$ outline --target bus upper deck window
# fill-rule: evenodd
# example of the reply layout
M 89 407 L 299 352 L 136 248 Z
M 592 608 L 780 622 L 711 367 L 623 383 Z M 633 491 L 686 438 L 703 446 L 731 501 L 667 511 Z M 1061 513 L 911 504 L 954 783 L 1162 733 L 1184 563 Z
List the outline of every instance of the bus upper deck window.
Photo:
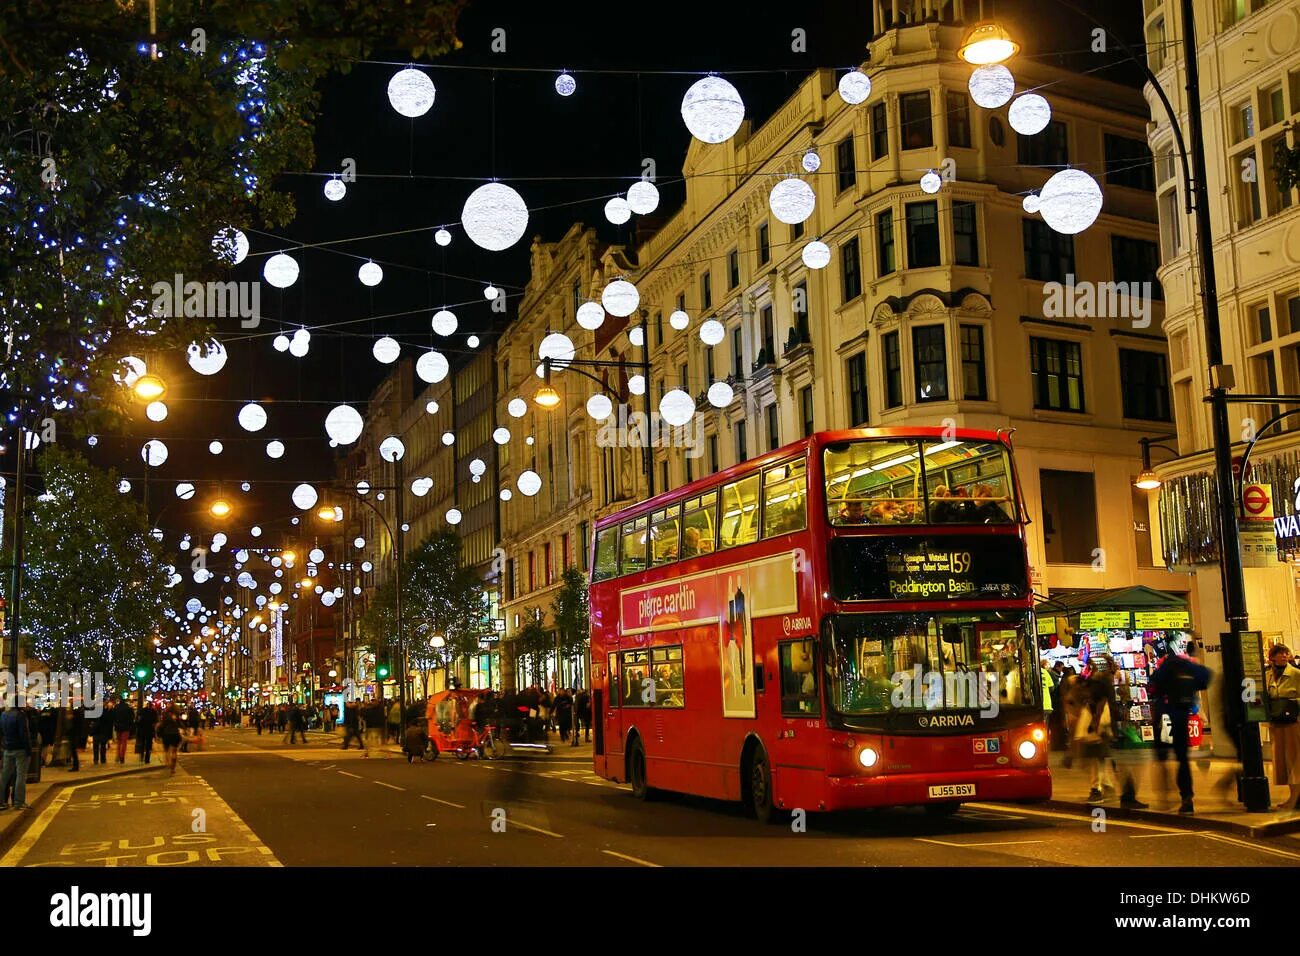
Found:
M 801 459 L 770 468 L 764 474 L 763 536 L 768 537 L 803 530 L 806 526 L 806 463 Z
M 648 537 L 647 518 L 644 516 L 633 521 L 622 524 L 621 547 L 621 569 L 623 574 L 635 573 L 645 569 Z
M 721 546 L 725 548 L 755 542 L 758 536 L 758 505 L 759 475 L 755 475 L 724 485 L 722 489 L 720 529 L 721 533 Z

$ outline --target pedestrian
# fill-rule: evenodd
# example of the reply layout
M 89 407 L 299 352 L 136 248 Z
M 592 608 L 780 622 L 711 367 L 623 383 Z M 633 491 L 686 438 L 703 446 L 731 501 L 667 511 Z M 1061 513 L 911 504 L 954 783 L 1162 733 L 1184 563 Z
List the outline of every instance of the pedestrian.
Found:
M 158 728 L 158 735 L 163 745 L 165 761 L 171 775 L 175 775 L 178 754 L 182 736 L 179 707 L 174 704 L 166 708 Z
M 192 702 L 186 715 L 186 722 L 188 731 L 191 736 L 198 732 L 200 727 L 201 717 L 199 710 Z
M 113 735 L 113 724 L 112 719 L 113 707 L 101 710 L 99 716 L 94 719 L 92 734 L 93 765 L 106 764 L 108 745 Z
M 58 758 L 57 748 L 62 738 L 60 712 L 52 706 L 48 706 L 41 711 L 39 722 L 40 759 L 43 766 L 52 766 Z
M 557 695 L 554 701 L 555 715 L 556 722 L 558 726 L 561 742 L 568 742 L 573 720 L 573 697 L 569 690 L 562 689 Z
M 428 744 L 427 720 L 413 716 L 410 720 L 404 737 L 403 746 L 409 764 L 418 758 L 422 759 Z
M 305 715 L 303 709 L 295 702 L 289 708 L 288 713 L 289 731 L 288 735 L 290 744 L 294 744 L 297 736 L 301 736 L 303 745 L 307 743 L 305 725 Z
M 366 747 L 362 736 L 360 704 L 355 701 L 350 701 L 345 704 L 344 711 L 344 728 L 345 734 L 341 750 L 348 750 L 351 740 L 355 737 L 360 748 L 365 753 Z
M 117 739 L 117 764 L 125 763 L 128 744 L 132 731 L 135 725 L 135 715 L 130 703 L 123 697 L 116 704 L 113 711 L 112 723 Z
M 394 699 L 387 711 L 387 730 L 388 736 L 385 742 L 401 743 L 401 710 L 399 700 Z
M 143 705 L 137 723 L 137 750 L 141 755 L 143 763 L 147 764 L 151 763 L 151 758 L 157 719 L 157 713 L 151 705 Z
M 1086 695 L 1076 719 L 1073 740 L 1075 750 L 1074 757 L 1088 767 L 1090 787 L 1088 802 L 1095 804 L 1103 801 L 1107 791 L 1114 791 L 1114 783 L 1109 764 L 1110 744 L 1113 739 L 1113 724 L 1108 695 L 1099 681 L 1088 681 L 1086 687 Z
M 255 707 L 253 711 L 252 718 L 254 724 L 258 735 L 262 734 L 263 728 L 264 712 L 262 708 L 257 708 Z
M 32 752 L 32 739 L 28 716 L 19 707 L 12 707 L 5 710 L 0 717 L 0 739 L 2 743 L 2 762 L 0 766 L 0 809 L 29 809 L 26 799 L 26 779 Z M 9 792 L 11 785 L 13 789 L 12 805 L 9 802 Z
M 1063 763 L 1068 769 L 1071 765 L 1073 754 L 1072 744 L 1080 711 L 1086 699 L 1086 690 L 1082 677 L 1076 672 L 1068 669 L 1059 687 L 1059 697 L 1063 714 L 1063 721 L 1068 749 Z
M 85 746 L 87 737 L 84 707 L 79 706 L 68 708 L 65 716 L 64 727 L 65 738 L 69 746 L 69 772 L 75 772 L 79 770 L 79 750 Z
M 1052 715 L 1054 708 L 1055 684 L 1049 662 L 1047 658 L 1041 658 L 1040 663 L 1040 670 L 1042 694 L 1042 705 L 1045 722 L 1050 726 L 1052 722 Z
M 587 688 L 582 688 L 575 697 L 575 711 L 578 723 L 582 728 L 585 742 L 589 742 L 592 723 L 591 693 Z M 577 746 L 577 733 L 575 727 L 574 745 Z
M 1300 670 L 1293 665 L 1290 650 L 1285 645 L 1275 645 L 1269 653 L 1270 667 L 1267 673 L 1268 712 L 1273 751 L 1274 784 L 1289 786 L 1289 798 L 1281 809 L 1293 813 L 1297 811 L 1300 798 Z
M 1178 812 L 1182 814 L 1194 814 L 1192 777 L 1188 758 L 1189 740 L 1189 720 L 1198 693 L 1208 686 L 1210 678 L 1208 669 L 1171 649 L 1152 674 L 1148 685 L 1155 725 L 1155 752 L 1161 775 L 1162 791 L 1168 788 L 1163 766 L 1171 748 L 1178 763 L 1176 778 L 1181 800 Z

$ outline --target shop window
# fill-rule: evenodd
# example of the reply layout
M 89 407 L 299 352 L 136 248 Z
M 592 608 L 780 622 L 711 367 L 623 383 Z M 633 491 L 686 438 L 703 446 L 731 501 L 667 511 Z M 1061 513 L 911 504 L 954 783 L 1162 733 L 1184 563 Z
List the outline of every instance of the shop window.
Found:
M 763 536 L 766 538 L 802 530 L 806 527 L 806 462 L 802 459 L 792 461 L 764 470 Z
M 725 548 L 754 542 L 758 536 L 758 474 L 724 485 L 721 491 L 721 546 Z M 743 423 L 737 423 L 741 430 L 743 445 Z
M 815 663 L 815 642 L 810 638 L 805 640 L 784 642 L 778 645 L 779 656 L 781 696 L 781 708 L 783 716 L 800 717 L 817 717 L 821 714 L 818 687 L 818 673 Z

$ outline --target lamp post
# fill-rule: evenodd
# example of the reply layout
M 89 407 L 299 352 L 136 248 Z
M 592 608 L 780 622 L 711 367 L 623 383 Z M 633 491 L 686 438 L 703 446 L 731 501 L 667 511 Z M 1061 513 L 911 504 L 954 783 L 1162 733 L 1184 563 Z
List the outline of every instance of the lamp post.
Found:
M 1182 43 L 1188 110 L 1189 149 L 1176 111 L 1144 57 L 1125 44 L 1120 35 L 1071 0 L 1057 0 L 1063 6 L 1102 29 L 1140 69 L 1165 108 L 1177 146 L 1185 184 L 1187 209 L 1195 215 L 1199 288 L 1202 303 L 1209 388 L 1205 401 L 1210 405 L 1215 481 L 1219 507 L 1220 567 L 1228 632 L 1222 635 L 1223 679 L 1227 686 L 1239 687 L 1244 677 L 1240 634 L 1248 628 L 1244 575 L 1240 551 L 1232 465 L 1232 440 L 1228 418 L 1229 390 L 1234 384 L 1231 367 L 1224 365 L 1208 195 L 1204 136 L 1200 112 L 1199 72 L 1193 0 L 1180 0 Z M 1235 710 L 1234 721 L 1240 727 L 1239 744 L 1242 769 L 1237 793 L 1249 812 L 1267 812 L 1270 804 L 1269 784 L 1265 775 L 1258 725 L 1244 720 L 1244 703 L 1231 693 L 1224 696 Z M 995 46 L 981 43 L 973 30 L 962 45 L 962 58 L 970 59 L 967 53 L 998 55 Z M 1005 59 L 1015 51 L 1004 48 L 999 59 Z M 1004 30 L 998 39 L 1009 39 Z
M 8 666 L 10 674 L 18 674 L 19 658 L 21 595 L 23 580 L 24 544 L 24 510 L 26 471 L 26 462 L 28 451 L 24 424 L 26 408 L 25 402 L 21 398 L 18 406 L 16 451 L 17 457 L 14 502 L 14 540 L 7 616 L 10 645 Z

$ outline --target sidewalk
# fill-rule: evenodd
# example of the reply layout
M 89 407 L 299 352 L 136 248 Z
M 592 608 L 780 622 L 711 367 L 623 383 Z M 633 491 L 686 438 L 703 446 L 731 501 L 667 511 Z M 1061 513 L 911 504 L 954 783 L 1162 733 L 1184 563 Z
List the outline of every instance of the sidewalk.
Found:
M 1064 767 L 1065 753 L 1053 751 L 1050 756 L 1053 796 L 1046 806 L 1064 810 L 1090 812 L 1099 805 L 1112 818 L 1145 822 L 1187 829 L 1217 830 L 1255 837 L 1277 837 L 1300 832 L 1300 814 L 1290 815 L 1278 809 L 1288 797 L 1287 787 L 1271 786 L 1272 810 L 1262 813 L 1249 813 L 1236 800 L 1235 776 L 1239 765 L 1232 761 L 1192 751 L 1190 763 L 1192 774 L 1195 814 L 1185 816 L 1177 812 L 1181 801 L 1175 781 L 1177 764 L 1171 757 L 1162 770 L 1150 750 L 1118 750 L 1113 753 L 1117 771 L 1114 775 L 1118 788 L 1122 789 L 1126 772 L 1132 773 L 1137 786 L 1139 800 L 1150 805 L 1146 810 L 1123 810 L 1119 804 L 1120 793 L 1109 794 L 1101 804 L 1089 804 L 1089 769 L 1077 759 L 1070 768 Z M 1271 782 L 1272 763 L 1265 762 L 1265 770 Z
M 41 782 L 26 784 L 26 800 L 31 809 L 18 811 L 8 810 L 0 813 L 0 857 L 6 852 L 36 818 L 54 799 L 60 791 L 67 787 L 124 776 L 156 771 L 165 772 L 166 766 L 161 762 L 161 752 L 154 752 L 155 761 L 149 764 L 142 764 L 135 753 L 128 754 L 126 764 L 115 763 L 115 750 L 111 747 L 109 764 L 95 765 L 91 763 L 92 755 L 88 747 L 82 758 L 78 772 L 69 772 L 66 766 L 41 767 Z

